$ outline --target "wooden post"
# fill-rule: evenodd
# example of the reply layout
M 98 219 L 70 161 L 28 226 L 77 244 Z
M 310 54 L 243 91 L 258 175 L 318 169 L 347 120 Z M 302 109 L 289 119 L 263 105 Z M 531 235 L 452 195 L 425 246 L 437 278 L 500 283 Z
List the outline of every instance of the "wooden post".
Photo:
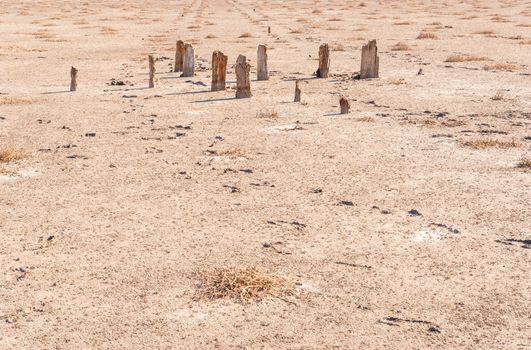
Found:
M 268 73 L 267 62 L 267 47 L 264 45 L 260 45 L 258 46 L 257 55 L 257 79 L 258 81 L 267 80 L 269 79 Z
M 184 48 L 185 48 L 185 51 L 183 63 L 183 72 L 181 76 L 184 77 L 192 77 L 194 76 L 195 66 L 195 61 L 194 50 L 191 44 L 186 44 Z
M 174 65 L 174 72 L 182 72 L 183 68 L 183 63 L 185 50 L 185 46 L 183 41 L 180 40 L 176 42 L 175 62 Z
M 71 69 L 71 78 L 70 91 L 76 91 L 77 89 L 77 79 L 78 69 L 72 66 Z
M 212 57 L 212 72 L 211 91 L 216 91 L 225 90 L 226 84 L 226 72 L 228 57 L 219 51 L 214 51 Z
M 376 40 L 370 40 L 367 45 L 363 45 L 362 50 L 361 64 L 360 73 L 360 79 L 377 78 L 379 77 L 379 57 L 377 53 L 377 49 Z
M 149 88 L 154 88 L 154 84 L 155 70 L 156 72 L 155 65 L 155 60 L 153 56 L 151 55 L 148 56 L 149 66 Z
M 247 60 L 245 56 L 239 55 L 236 62 L 235 73 L 236 71 L 237 85 L 236 98 L 248 98 L 252 96 L 250 85 L 250 65 Z
M 295 85 L 295 93 L 294 102 L 300 102 L 301 100 L 301 91 L 299 87 L 299 80 L 296 80 Z
M 348 114 L 350 109 L 350 104 L 348 100 L 344 97 L 341 97 L 339 102 L 340 104 L 340 113 L 343 114 Z
M 271 28 L 272 27 L 268 26 L 268 34 L 271 34 Z
M 328 78 L 329 74 L 330 57 L 329 52 L 329 48 L 328 44 L 322 44 L 319 49 L 319 67 L 316 74 L 318 78 Z

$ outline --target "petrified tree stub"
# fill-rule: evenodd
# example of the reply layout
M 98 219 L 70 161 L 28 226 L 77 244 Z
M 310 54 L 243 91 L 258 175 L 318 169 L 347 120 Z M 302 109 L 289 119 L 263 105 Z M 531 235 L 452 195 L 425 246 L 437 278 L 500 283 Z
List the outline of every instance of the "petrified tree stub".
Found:
M 155 70 L 155 60 L 153 56 L 151 55 L 148 56 L 149 66 L 149 88 L 154 88 Z
M 376 40 L 370 40 L 367 45 L 363 45 L 362 50 L 361 64 L 360 73 L 360 79 L 377 78 L 379 77 L 379 57 L 377 53 L 377 49 Z
M 301 91 L 299 87 L 299 81 L 298 79 L 295 83 L 295 93 L 294 102 L 300 102 L 301 100 Z
M 187 44 L 185 46 L 185 50 L 183 64 L 183 72 L 181 76 L 184 77 L 192 77 L 194 76 L 195 68 L 195 61 L 194 50 L 192 46 L 193 45 Z
M 76 91 L 77 89 L 77 79 L 78 69 L 72 66 L 70 74 L 71 74 L 71 78 L 70 91 Z
M 212 72 L 211 91 L 216 91 L 225 90 L 226 84 L 226 72 L 228 57 L 219 51 L 214 51 L 212 57 Z
M 319 49 L 319 67 L 316 73 L 317 77 L 322 78 L 328 78 L 329 74 L 330 57 L 329 52 L 329 48 L 328 44 L 322 44 Z
M 242 55 L 239 55 L 236 62 L 235 73 L 236 71 L 237 85 L 236 98 L 248 98 L 252 96 L 250 85 L 250 65 L 248 62 L 246 57 Z
M 340 113 L 343 114 L 348 114 L 350 109 L 350 104 L 348 100 L 344 97 L 341 97 L 339 103 L 340 101 Z
M 267 59 L 268 58 L 267 53 L 267 47 L 264 45 L 260 45 L 258 46 L 257 55 L 257 80 L 259 81 L 264 80 L 268 80 L 269 78 L 268 74 Z
M 183 68 L 183 64 L 185 51 L 185 46 L 183 41 L 180 40 L 176 42 L 175 62 L 174 65 L 174 72 L 182 72 Z

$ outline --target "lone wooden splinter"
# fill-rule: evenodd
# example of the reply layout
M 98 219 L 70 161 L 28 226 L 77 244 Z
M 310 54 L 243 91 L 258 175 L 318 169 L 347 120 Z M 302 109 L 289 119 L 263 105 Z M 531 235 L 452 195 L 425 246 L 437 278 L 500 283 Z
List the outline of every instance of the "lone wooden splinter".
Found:
M 267 55 L 267 47 L 264 45 L 260 45 L 258 46 L 257 55 L 257 80 L 260 81 L 267 80 L 269 79 L 267 63 L 268 56 Z
M 322 44 L 319 48 L 319 67 L 315 75 L 319 78 L 328 78 L 329 74 L 330 57 L 328 44 Z
M 339 102 L 340 104 L 340 113 L 343 114 L 348 114 L 350 109 L 350 104 L 348 100 L 344 97 L 341 97 Z
M 300 102 L 301 100 L 301 89 L 299 87 L 299 81 L 298 79 L 295 83 L 295 93 L 294 102 Z
M 149 88 L 154 88 L 155 66 L 155 60 L 153 56 L 151 55 L 148 56 L 149 66 Z
M 191 44 L 186 44 L 184 48 L 185 48 L 184 58 L 183 63 L 183 72 L 181 76 L 184 77 L 193 77 L 195 72 L 195 59 L 194 50 Z
M 77 89 L 77 79 L 78 69 L 72 66 L 70 74 L 71 74 L 71 78 L 70 91 L 76 91 Z
M 360 79 L 379 78 L 379 58 L 377 50 L 376 40 L 370 40 L 367 45 L 363 45 L 362 50 L 361 64 L 360 73 Z
M 248 98 L 252 96 L 250 84 L 250 65 L 247 60 L 247 58 L 243 55 L 239 55 L 236 62 L 235 70 L 237 81 L 236 98 Z
M 183 68 L 183 64 L 185 51 L 185 45 L 183 41 L 180 40 L 176 42 L 175 62 L 174 65 L 174 72 L 182 72 Z
M 226 86 L 226 72 L 228 57 L 219 51 L 214 51 L 212 57 L 212 72 L 211 91 L 218 91 L 225 90 Z

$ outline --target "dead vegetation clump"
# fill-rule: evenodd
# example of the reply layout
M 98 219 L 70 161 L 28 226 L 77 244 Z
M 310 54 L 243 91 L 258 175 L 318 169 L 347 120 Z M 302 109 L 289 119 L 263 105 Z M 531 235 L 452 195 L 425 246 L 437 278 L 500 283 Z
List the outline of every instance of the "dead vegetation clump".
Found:
M 477 31 L 472 34 L 488 35 L 495 35 L 495 32 L 491 30 L 479 30 L 481 31 Z
M 488 71 L 493 70 L 507 71 L 510 72 L 517 70 L 521 70 L 522 68 L 523 67 L 518 64 L 512 63 L 496 63 L 492 64 L 488 64 L 484 66 L 483 65 L 483 69 Z
M 489 60 L 488 58 L 483 56 L 463 55 L 451 55 L 446 58 L 445 62 L 470 62 L 481 61 L 485 61 Z
M 245 152 L 242 149 L 238 148 L 233 148 L 231 149 L 223 150 L 215 153 L 219 156 L 227 157 L 231 159 L 243 158 L 247 157 L 245 156 Z
M 248 303 L 252 301 L 262 300 L 267 297 L 276 297 L 281 299 L 285 296 L 293 295 L 295 286 L 294 282 L 285 277 L 273 274 L 261 268 L 252 266 L 248 267 L 218 267 L 199 271 L 195 275 L 200 281 L 199 289 L 200 297 L 211 300 L 216 299 L 230 299 L 242 303 Z
M 423 30 L 417 37 L 417 39 L 438 39 L 438 37 L 434 32 L 427 30 Z
M 248 32 L 242 34 L 238 37 L 241 38 L 251 38 L 252 36 L 252 34 Z
M 478 139 L 471 140 L 465 141 L 460 142 L 463 146 L 470 147 L 476 149 L 498 148 L 505 149 L 519 147 L 521 144 L 514 139 L 510 140 L 503 140 L 491 138 L 482 138 Z
M 393 51 L 407 51 L 411 49 L 409 45 L 407 43 L 403 42 L 398 42 L 390 49 Z
M 526 156 L 522 156 L 522 157 L 519 161 L 516 166 L 517 168 L 530 169 L 531 169 L 531 157 Z
M 28 157 L 29 155 L 27 151 L 11 146 L 9 146 L 3 145 L 5 146 L 0 146 L 0 163 L 6 163 L 24 159 Z
M 278 112 L 277 112 L 273 110 L 262 110 L 258 112 L 257 112 L 256 116 L 257 118 L 272 119 L 277 119 L 279 116 Z
M 27 104 L 31 104 L 32 102 L 33 101 L 29 98 L 8 97 L 7 97 L 0 97 L 0 105 L 14 105 Z
M 218 37 L 212 34 L 209 34 L 204 38 L 209 39 L 213 39 Z

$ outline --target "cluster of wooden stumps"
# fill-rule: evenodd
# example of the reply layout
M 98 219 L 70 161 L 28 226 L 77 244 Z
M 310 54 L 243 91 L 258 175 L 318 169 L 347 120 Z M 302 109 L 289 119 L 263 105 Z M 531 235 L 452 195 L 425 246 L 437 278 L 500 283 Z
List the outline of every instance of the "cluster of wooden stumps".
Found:
M 181 77 L 193 77 L 195 73 L 195 57 L 194 50 L 191 44 L 186 44 L 180 40 L 176 42 L 175 60 L 173 72 L 182 72 Z M 362 47 L 361 63 L 359 79 L 379 78 L 379 58 L 377 50 L 376 40 L 372 40 Z M 252 96 L 250 74 L 251 65 L 245 55 L 239 55 L 236 61 L 235 70 L 237 83 L 236 84 L 236 98 L 248 98 Z M 211 91 L 222 91 L 226 89 L 226 75 L 227 71 L 228 57 L 219 51 L 214 51 L 212 55 L 212 64 Z M 259 44 L 257 52 L 257 81 L 269 80 L 267 47 Z M 328 78 L 330 70 L 330 50 L 328 44 L 322 44 L 319 48 L 319 65 L 316 73 L 316 77 L 321 78 Z M 155 84 L 155 60 L 154 56 L 148 55 L 149 71 L 149 88 L 154 88 Z M 349 114 L 350 106 L 349 100 L 344 97 L 340 97 L 340 114 Z M 76 91 L 77 87 L 77 78 L 78 70 L 71 66 L 71 80 L 70 91 Z M 295 83 L 295 93 L 294 102 L 301 102 L 301 91 L 298 79 Z

